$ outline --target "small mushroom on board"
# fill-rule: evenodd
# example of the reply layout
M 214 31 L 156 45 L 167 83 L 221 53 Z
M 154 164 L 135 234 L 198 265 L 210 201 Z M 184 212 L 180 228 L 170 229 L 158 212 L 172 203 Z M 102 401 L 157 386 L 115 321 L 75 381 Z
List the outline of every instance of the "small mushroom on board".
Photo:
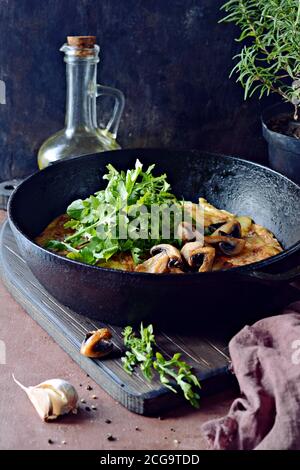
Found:
M 75 414 L 77 413 L 78 399 L 78 395 L 74 387 L 68 382 L 61 379 L 51 379 L 34 386 L 25 387 L 13 376 L 14 381 L 24 390 L 41 418 L 45 421 L 53 420 L 60 416 L 71 412 Z
M 101 358 L 108 355 L 113 349 L 113 345 L 110 340 L 112 336 L 111 331 L 107 328 L 101 328 L 101 329 L 94 331 L 89 332 L 86 334 L 81 346 L 80 353 L 85 356 L 92 358 Z
M 205 243 L 210 246 L 211 245 L 217 245 L 217 246 L 222 253 L 228 256 L 235 256 L 239 254 L 243 249 L 245 246 L 246 241 L 243 239 L 235 238 L 227 235 L 225 236 L 209 236 L 205 237 Z
M 196 242 L 190 242 L 185 244 L 181 251 L 182 256 L 190 267 L 199 271 L 197 272 L 207 272 L 212 270 L 212 268 L 215 256 L 215 249 L 209 246 L 203 247 L 201 242 L 194 241 Z

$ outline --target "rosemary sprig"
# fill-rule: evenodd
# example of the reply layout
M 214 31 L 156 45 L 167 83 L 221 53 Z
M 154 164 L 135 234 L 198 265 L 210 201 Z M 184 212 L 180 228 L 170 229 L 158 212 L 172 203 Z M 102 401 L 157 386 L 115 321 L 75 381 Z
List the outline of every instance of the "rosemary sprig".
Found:
M 290 102 L 295 108 L 295 119 L 297 119 L 300 102 L 300 66 L 299 53 L 300 31 L 300 0 L 228 0 L 221 8 L 227 14 L 219 22 L 234 23 L 239 27 L 241 32 L 236 41 L 244 44 L 241 50 L 234 58 L 236 63 L 230 75 L 237 74 L 237 80 L 245 89 L 244 95 L 245 99 L 252 96 L 254 92 L 259 92 L 259 97 L 273 93 L 280 95 L 284 101 Z

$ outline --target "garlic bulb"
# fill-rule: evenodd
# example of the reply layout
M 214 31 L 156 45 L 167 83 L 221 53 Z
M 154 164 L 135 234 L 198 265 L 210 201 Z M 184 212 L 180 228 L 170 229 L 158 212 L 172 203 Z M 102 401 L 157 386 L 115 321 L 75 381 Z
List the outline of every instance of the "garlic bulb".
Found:
M 46 421 L 55 419 L 59 416 L 70 412 L 77 413 L 78 394 L 72 384 L 60 379 L 52 379 L 41 383 L 35 386 L 24 387 L 13 375 L 14 381 L 24 390 L 41 418 Z

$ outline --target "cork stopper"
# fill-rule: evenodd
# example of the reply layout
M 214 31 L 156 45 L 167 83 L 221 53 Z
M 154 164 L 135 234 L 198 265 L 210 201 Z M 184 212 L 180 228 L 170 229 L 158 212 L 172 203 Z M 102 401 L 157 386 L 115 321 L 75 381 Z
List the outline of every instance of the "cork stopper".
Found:
M 75 47 L 81 49 L 93 49 L 95 44 L 96 44 L 96 36 L 68 36 L 67 38 L 67 42 L 69 46 Z

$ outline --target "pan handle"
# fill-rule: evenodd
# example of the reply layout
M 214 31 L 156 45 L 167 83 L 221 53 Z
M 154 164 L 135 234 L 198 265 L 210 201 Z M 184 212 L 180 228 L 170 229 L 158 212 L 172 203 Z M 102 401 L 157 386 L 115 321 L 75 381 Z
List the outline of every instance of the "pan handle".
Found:
M 275 274 L 262 272 L 258 271 L 252 271 L 245 273 L 246 276 L 251 278 L 252 280 L 256 280 L 267 283 L 286 283 L 293 282 L 300 278 L 300 265 L 297 266 L 284 272 Z

